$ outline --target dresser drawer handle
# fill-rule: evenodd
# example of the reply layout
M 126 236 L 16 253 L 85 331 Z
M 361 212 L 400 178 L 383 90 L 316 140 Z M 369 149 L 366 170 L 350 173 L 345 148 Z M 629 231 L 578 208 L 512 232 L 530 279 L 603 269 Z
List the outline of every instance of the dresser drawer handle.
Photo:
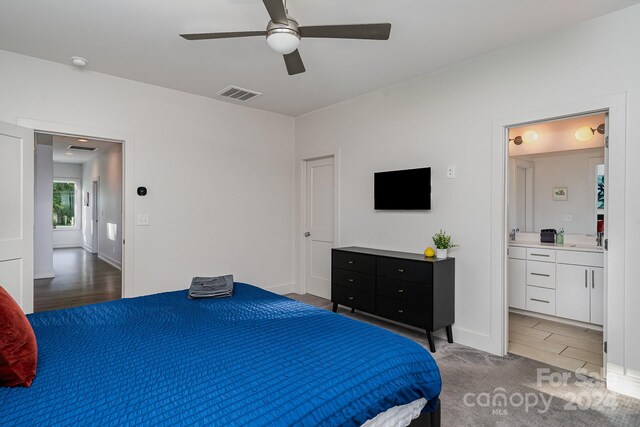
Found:
M 532 272 L 530 274 L 532 275 L 546 277 L 550 277 L 550 275 L 549 274 L 545 274 Z
M 402 289 L 398 289 L 399 294 L 400 293 L 403 293 L 405 291 Z
M 354 261 L 352 260 L 348 260 L 348 264 L 354 264 Z
M 540 303 L 545 303 L 549 304 L 550 302 L 548 301 L 534 298 L 530 298 L 531 301 L 542 302 Z
M 399 311 L 398 309 L 398 313 L 402 314 L 403 312 L 404 314 L 404 310 L 400 309 Z
M 353 283 L 354 281 L 354 279 L 348 279 L 347 278 L 348 282 Z
M 349 300 L 353 300 L 355 298 L 353 296 L 349 296 L 348 298 Z
M 398 269 L 398 272 L 403 273 L 404 271 L 404 269 Z
M 550 257 L 550 255 L 548 254 L 542 254 L 532 253 L 529 255 L 533 256 L 546 257 Z

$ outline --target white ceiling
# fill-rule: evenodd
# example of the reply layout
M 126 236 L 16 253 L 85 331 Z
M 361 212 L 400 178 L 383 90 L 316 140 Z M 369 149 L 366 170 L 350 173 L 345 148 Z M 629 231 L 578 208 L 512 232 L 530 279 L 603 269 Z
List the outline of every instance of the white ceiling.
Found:
M 177 35 L 183 33 L 264 30 L 269 19 L 261 0 L 134 0 L 22 0 L 3 1 L 0 13 L 0 49 L 67 64 L 72 56 L 86 56 L 91 70 L 210 97 L 230 84 L 264 93 L 244 105 L 295 116 L 435 70 L 635 4 L 638 0 L 330 0 L 319 1 L 289 0 L 289 13 L 303 25 L 391 22 L 392 26 L 390 41 L 303 39 L 300 50 L 307 72 L 296 76 L 288 76 L 281 56 L 269 49 L 263 37 L 201 41 L 186 41 Z
M 103 153 L 109 149 L 111 145 L 116 143 L 112 142 L 85 138 L 88 142 L 82 142 L 78 141 L 79 137 L 74 137 L 55 135 L 53 137 L 53 161 L 63 163 L 84 163 Z M 71 145 L 93 147 L 98 148 L 94 151 L 88 151 L 69 149 L 67 148 Z

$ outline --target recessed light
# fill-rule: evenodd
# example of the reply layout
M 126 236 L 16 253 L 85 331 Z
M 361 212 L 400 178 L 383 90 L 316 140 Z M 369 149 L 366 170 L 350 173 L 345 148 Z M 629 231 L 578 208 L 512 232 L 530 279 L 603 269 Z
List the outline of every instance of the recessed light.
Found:
M 73 156 L 73 153 L 69 152 L 65 152 L 65 155 L 72 156 Z
M 71 57 L 72 64 L 78 67 L 83 67 L 87 66 L 88 62 L 85 58 L 74 56 L 75 57 Z
M 87 139 L 81 138 L 79 138 L 78 141 L 79 142 L 85 143 L 88 142 Z

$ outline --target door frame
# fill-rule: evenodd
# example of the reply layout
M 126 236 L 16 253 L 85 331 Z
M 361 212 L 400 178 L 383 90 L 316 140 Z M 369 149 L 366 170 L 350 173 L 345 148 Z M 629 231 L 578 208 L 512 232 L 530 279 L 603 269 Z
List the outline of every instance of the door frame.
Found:
M 135 297 L 134 266 L 134 211 L 135 203 L 133 191 L 127 191 L 128 188 L 133 187 L 134 171 L 134 150 L 135 138 L 133 134 L 116 130 L 92 128 L 78 125 L 59 123 L 19 117 L 17 121 L 18 126 L 30 128 L 35 132 L 73 136 L 81 136 L 114 142 L 122 144 L 122 226 L 123 230 L 122 237 L 122 297 Z
M 333 232 L 333 247 L 340 246 L 339 217 L 339 187 L 340 152 L 337 150 L 311 153 L 304 155 L 298 157 L 298 187 L 299 185 L 296 221 L 294 228 L 294 253 L 297 254 L 297 258 L 294 262 L 294 266 L 298 266 L 294 270 L 294 277 L 297 279 L 294 285 L 294 293 L 303 294 L 307 293 L 306 272 L 306 239 L 304 235 L 306 223 L 306 198 L 307 162 L 324 158 L 333 157 L 334 163 L 334 208 L 333 221 L 334 225 Z
M 605 253 L 605 313 L 604 332 L 608 347 L 606 359 L 607 387 L 623 379 L 626 373 L 625 362 L 626 333 L 625 328 L 625 289 L 628 285 L 625 281 L 626 256 L 625 252 L 626 182 L 626 124 L 627 96 L 625 92 L 557 106 L 552 106 L 529 112 L 516 114 L 492 120 L 491 168 L 492 172 L 492 208 L 490 253 L 491 257 L 491 338 L 497 354 L 506 355 L 508 348 L 508 316 L 506 268 L 508 242 L 507 221 L 507 194 L 508 128 L 536 122 L 598 112 L 609 112 L 609 142 L 608 160 L 609 166 L 607 211 L 608 217 L 606 237 L 615 243 Z
M 93 205 L 91 206 L 92 212 L 92 244 L 91 242 L 92 249 L 91 253 L 98 254 L 99 252 L 99 235 L 98 228 L 96 224 L 96 218 L 99 218 L 99 197 L 98 197 L 100 185 L 100 177 L 98 176 L 93 178 L 92 179 L 92 189 Z

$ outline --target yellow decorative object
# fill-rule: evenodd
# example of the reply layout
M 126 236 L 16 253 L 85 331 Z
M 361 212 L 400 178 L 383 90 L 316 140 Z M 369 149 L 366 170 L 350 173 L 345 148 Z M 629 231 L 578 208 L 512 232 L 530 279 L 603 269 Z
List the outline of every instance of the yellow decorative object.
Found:
M 429 247 L 425 249 L 424 254 L 425 256 L 430 258 L 435 256 L 435 252 L 433 248 Z

